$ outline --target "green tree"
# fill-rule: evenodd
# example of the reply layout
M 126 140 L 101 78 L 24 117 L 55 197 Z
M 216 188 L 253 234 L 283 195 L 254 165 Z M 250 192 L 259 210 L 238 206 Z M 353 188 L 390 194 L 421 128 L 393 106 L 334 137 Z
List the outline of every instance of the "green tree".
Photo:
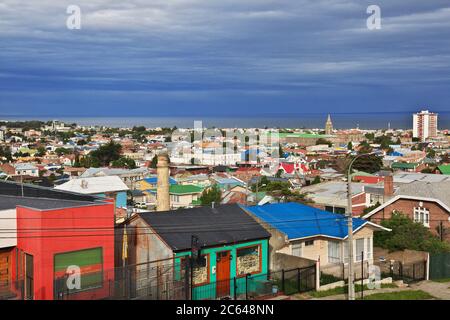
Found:
M 90 155 L 92 162 L 95 166 L 109 166 L 111 162 L 119 159 L 120 157 L 120 153 L 122 148 L 121 145 L 111 141 L 109 143 L 99 147 L 98 149 L 91 152 Z
M 351 151 L 352 149 L 353 151 L 353 145 L 351 141 L 349 141 L 347 147 L 347 149 Z
M 432 254 L 446 252 L 450 252 L 450 246 L 447 242 L 443 242 L 431 233 L 428 228 L 419 223 L 415 223 L 405 215 L 399 212 L 393 214 L 390 219 L 382 221 L 381 225 L 392 230 L 391 232 L 376 232 L 374 236 L 374 246 L 382 247 L 391 251 L 395 251 L 408 249 L 428 252 Z
M 71 152 L 71 151 L 67 149 L 62 147 L 59 147 L 55 149 L 55 152 L 58 156 L 70 154 Z
M 149 167 L 155 169 L 157 168 L 158 158 L 156 154 L 152 159 L 150 164 Z
M 222 193 L 221 191 L 217 185 L 213 185 L 212 187 L 204 190 L 200 198 L 201 204 L 203 206 L 210 206 L 213 202 L 216 204 L 220 204 Z
M 366 155 L 368 156 L 363 156 L 357 159 L 354 163 L 352 167 L 353 170 L 361 171 L 369 173 L 374 173 L 380 171 L 383 166 L 382 162 L 382 158 L 376 155 Z M 348 163 L 349 165 L 349 160 Z
M 316 145 L 328 145 L 330 148 L 332 145 L 332 143 L 330 141 L 323 138 L 319 138 L 318 140 L 317 138 Z
M 315 184 L 321 183 L 321 179 L 320 176 L 316 176 L 312 182 L 311 183 L 312 185 Z
M 133 169 L 137 168 L 135 161 L 133 159 L 126 157 L 120 157 L 120 158 L 111 162 L 111 164 L 113 167 L 122 168 Z

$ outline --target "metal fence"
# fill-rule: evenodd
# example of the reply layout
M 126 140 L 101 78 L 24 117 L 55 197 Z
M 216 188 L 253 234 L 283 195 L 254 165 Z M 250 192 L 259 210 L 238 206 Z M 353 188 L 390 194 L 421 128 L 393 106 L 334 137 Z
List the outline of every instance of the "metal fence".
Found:
M 191 273 L 186 264 L 182 265 L 164 263 L 159 265 L 145 265 L 114 269 L 114 277 L 110 278 L 111 272 L 96 273 L 83 275 L 80 289 L 69 289 L 67 276 L 54 280 L 55 299 L 69 300 L 88 299 L 137 299 L 160 300 L 209 300 L 224 299 L 243 300 L 262 299 L 280 294 L 291 294 L 309 291 L 316 289 L 316 266 L 279 271 L 262 274 L 247 275 L 214 282 L 199 284 L 192 284 Z
M 427 276 L 427 260 L 421 260 L 413 262 L 405 263 L 398 261 L 394 261 L 382 261 L 375 263 L 380 269 L 382 277 L 390 277 L 394 280 L 402 280 L 406 283 L 410 283 L 419 281 L 426 280 Z
M 430 274 L 429 278 L 434 280 L 439 279 L 446 279 L 450 278 L 450 253 L 444 253 L 440 254 L 436 254 L 430 255 Z
M 348 277 L 348 263 L 335 263 L 333 264 L 329 264 L 324 266 L 320 266 L 320 285 L 324 285 L 341 281 L 347 281 Z M 369 269 L 370 265 L 369 261 L 360 261 L 353 264 L 354 269 L 353 272 L 354 281 L 358 281 L 370 278 L 369 277 Z

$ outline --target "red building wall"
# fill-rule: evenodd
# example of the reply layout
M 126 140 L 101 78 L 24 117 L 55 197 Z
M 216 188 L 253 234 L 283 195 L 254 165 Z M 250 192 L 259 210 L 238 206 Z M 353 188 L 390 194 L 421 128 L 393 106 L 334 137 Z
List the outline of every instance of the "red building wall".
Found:
M 104 284 L 114 280 L 114 204 L 106 203 L 105 204 L 43 211 L 21 207 L 17 207 L 17 229 L 18 241 L 17 248 L 27 254 L 33 255 L 34 265 L 34 299 L 54 299 L 53 285 L 54 279 L 54 260 L 55 254 L 101 247 L 103 252 L 103 273 Z M 81 299 L 95 299 L 106 295 L 109 289 L 105 284 L 101 289 L 91 290 L 76 294 Z

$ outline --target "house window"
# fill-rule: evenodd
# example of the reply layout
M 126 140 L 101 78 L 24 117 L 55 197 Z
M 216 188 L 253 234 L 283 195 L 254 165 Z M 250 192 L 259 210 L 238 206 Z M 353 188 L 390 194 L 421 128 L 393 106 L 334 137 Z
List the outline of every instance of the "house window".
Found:
M 359 239 L 356 239 L 355 242 L 355 251 L 356 249 L 355 261 L 359 261 L 363 260 L 364 254 L 364 243 L 365 239 L 363 238 Z
M 195 285 L 199 285 L 204 284 L 209 282 L 209 255 L 203 255 L 201 256 L 205 259 L 201 259 L 201 263 L 195 267 L 193 269 L 193 284 Z
M 340 242 L 332 241 L 328 241 L 328 262 L 331 263 L 340 263 L 341 261 Z
M 305 241 L 305 246 L 313 246 L 314 244 L 314 240 L 307 240 L 309 241 Z
M 421 207 L 415 207 L 414 210 L 414 222 L 420 223 L 427 227 L 429 227 L 429 210 L 425 208 Z
M 292 255 L 294 256 L 301 257 L 302 255 L 302 247 L 301 243 L 296 243 L 298 244 L 293 244 L 292 247 Z
M 372 238 L 368 238 L 366 239 L 367 241 L 367 257 L 365 258 L 370 259 L 372 258 Z
M 237 271 L 237 275 L 239 276 L 247 274 L 252 274 L 261 272 L 261 246 L 259 245 L 249 247 L 241 248 L 237 249 L 237 265 L 236 267 Z

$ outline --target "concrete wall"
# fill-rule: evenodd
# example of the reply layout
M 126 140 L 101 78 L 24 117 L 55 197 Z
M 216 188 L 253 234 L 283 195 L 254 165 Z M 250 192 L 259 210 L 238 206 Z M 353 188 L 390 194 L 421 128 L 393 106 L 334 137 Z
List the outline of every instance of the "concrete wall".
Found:
M 291 269 L 308 267 L 316 264 L 316 261 L 287 254 L 281 253 L 275 253 L 270 257 L 272 258 L 271 265 L 276 266 L 271 271 L 287 270 Z
M 0 239 L 0 248 L 13 247 L 17 245 L 17 234 L 16 230 L 17 228 L 16 209 L 6 210 L 0 211 L 0 229 L 6 230 L 10 230 L 11 232 L 4 231 Z

